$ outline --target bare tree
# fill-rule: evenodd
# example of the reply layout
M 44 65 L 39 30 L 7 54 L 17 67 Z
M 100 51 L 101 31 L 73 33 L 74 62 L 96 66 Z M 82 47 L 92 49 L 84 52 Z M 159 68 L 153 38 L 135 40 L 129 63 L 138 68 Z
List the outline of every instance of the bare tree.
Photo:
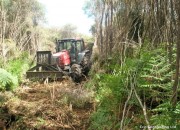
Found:
M 37 31 L 38 22 L 43 20 L 43 16 L 44 16 L 42 7 L 37 0 L 25 0 L 27 1 L 19 0 L 1 0 L 0 2 L 1 6 L 0 11 L 0 53 L 2 54 L 3 60 L 5 63 L 7 58 L 8 59 L 9 59 L 7 53 L 8 55 L 9 48 L 11 48 L 11 45 L 15 43 L 17 51 L 13 52 L 16 53 L 23 51 L 28 51 L 32 54 L 33 53 L 37 50 L 37 41 L 38 29 Z

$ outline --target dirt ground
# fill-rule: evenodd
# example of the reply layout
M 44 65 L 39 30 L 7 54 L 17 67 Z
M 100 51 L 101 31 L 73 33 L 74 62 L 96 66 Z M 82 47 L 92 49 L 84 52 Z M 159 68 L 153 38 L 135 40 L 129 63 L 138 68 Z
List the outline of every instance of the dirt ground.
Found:
M 23 84 L 13 93 L 1 93 L 0 96 L 4 98 L 5 102 L 0 106 L 1 110 L 0 119 L 0 130 L 3 125 L 9 130 L 87 130 L 89 125 L 89 117 L 93 110 L 93 92 L 89 90 L 84 88 L 84 83 L 76 84 L 69 79 L 67 79 L 58 82 L 44 83 L 28 82 Z

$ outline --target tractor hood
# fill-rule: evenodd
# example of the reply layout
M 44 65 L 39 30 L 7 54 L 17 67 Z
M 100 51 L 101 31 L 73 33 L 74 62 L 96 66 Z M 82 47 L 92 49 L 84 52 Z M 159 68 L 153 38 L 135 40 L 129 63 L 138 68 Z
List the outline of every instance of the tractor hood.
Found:
M 65 65 L 69 65 L 70 63 L 70 56 L 68 51 L 66 50 L 61 50 L 63 51 L 52 54 L 52 58 L 54 63 L 55 61 L 58 65 L 59 66 L 62 68 L 64 68 Z

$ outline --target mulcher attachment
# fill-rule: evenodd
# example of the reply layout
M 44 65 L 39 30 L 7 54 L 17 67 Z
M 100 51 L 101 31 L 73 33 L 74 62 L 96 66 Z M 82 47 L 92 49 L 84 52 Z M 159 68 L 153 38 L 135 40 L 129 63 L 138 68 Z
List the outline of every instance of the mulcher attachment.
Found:
M 27 71 L 26 74 L 27 78 L 30 79 L 43 79 L 47 78 L 56 79 L 63 78 L 61 77 L 65 74 L 55 65 L 53 65 L 51 64 L 52 58 L 51 60 L 52 56 L 51 51 L 38 51 L 36 57 L 37 55 L 37 62 L 36 66 L 35 66 Z

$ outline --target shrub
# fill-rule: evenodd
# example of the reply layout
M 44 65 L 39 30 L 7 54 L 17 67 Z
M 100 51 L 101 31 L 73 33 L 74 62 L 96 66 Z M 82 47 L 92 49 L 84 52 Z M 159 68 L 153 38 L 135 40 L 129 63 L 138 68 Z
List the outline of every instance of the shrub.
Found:
M 174 109 L 173 110 L 172 106 L 169 101 L 167 101 L 163 103 L 158 106 L 154 109 L 151 111 L 155 113 L 151 118 L 151 124 L 154 126 L 163 126 L 170 127 L 171 130 L 171 128 L 174 129 L 180 129 L 180 123 L 179 125 L 180 117 L 180 102 L 178 102 L 176 108 Z
M 18 84 L 17 77 L 15 77 L 10 73 L 5 70 L 0 68 L 0 75 L 1 73 L 0 78 L 0 88 L 1 92 L 3 90 L 13 90 Z
M 119 122 L 122 118 L 120 113 L 122 112 L 124 105 L 130 91 L 131 85 L 135 86 L 137 93 L 141 100 L 141 101 L 145 102 L 147 110 L 151 125 L 177 125 L 179 121 L 179 106 L 178 102 L 176 110 L 171 110 L 169 100 L 172 96 L 172 75 L 175 71 L 171 67 L 171 63 L 168 63 L 168 59 L 165 51 L 161 48 L 155 49 L 150 51 L 144 48 L 138 55 L 132 58 L 128 58 L 127 57 L 122 67 L 116 63 L 108 64 L 103 67 L 107 73 L 96 73 L 91 84 L 96 90 L 96 99 L 98 103 L 97 111 L 92 114 L 91 120 L 91 124 L 90 129 L 95 129 L 99 130 L 104 129 L 116 129 L 120 126 Z M 128 122 L 128 114 L 124 122 L 124 127 L 128 128 L 133 126 L 134 124 L 138 125 L 146 125 L 143 118 L 142 109 L 139 104 L 134 94 L 132 96 L 128 103 L 134 110 L 133 117 L 139 118 L 141 122 L 134 120 L 131 123 L 130 119 Z M 110 71 L 106 70 L 110 69 Z
M 126 87 L 127 81 L 125 78 L 127 74 L 127 73 L 120 71 L 120 65 L 119 67 L 117 66 L 115 70 L 111 73 L 106 74 L 102 73 L 96 74 L 94 77 L 93 81 L 94 85 L 90 84 L 93 86 L 96 86 L 96 97 L 95 99 L 98 104 L 98 106 L 97 111 L 92 114 L 91 121 L 91 125 L 89 129 L 94 129 L 98 130 L 107 129 L 114 129 L 118 119 L 119 105 L 119 104 L 123 104 L 125 98 L 123 97 L 127 97 L 127 93 L 128 91 Z
M 18 80 L 20 81 L 22 80 L 24 76 L 23 76 L 28 69 L 29 67 L 29 63 L 30 61 L 28 57 L 28 53 L 25 52 L 23 53 L 18 57 L 9 61 L 7 67 L 5 68 L 8 72 L 13 73 L 11 74 L 17 76 Z

